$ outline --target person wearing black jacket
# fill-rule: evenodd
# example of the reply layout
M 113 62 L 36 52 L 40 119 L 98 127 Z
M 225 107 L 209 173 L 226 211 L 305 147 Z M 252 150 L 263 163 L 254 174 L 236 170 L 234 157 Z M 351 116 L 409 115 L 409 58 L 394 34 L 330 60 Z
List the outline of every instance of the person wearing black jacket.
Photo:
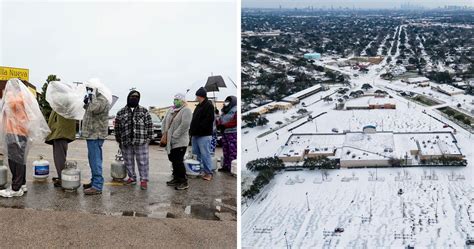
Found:
M 190 134 L 192 138 L 192 146 L 193 154 L 195 154 L 203 167 L 204 174 L 202 178 L 208 181 L 212 180 L 212 161 L 211 150 L 210 146 L 212 137 L 214 122 L 214 107 L 211 101 L 207 97 L 207 91 L 202 87 L 197 90 L 196 94 L 196 98 L 199 103 L 194 110 L 190 128 Z

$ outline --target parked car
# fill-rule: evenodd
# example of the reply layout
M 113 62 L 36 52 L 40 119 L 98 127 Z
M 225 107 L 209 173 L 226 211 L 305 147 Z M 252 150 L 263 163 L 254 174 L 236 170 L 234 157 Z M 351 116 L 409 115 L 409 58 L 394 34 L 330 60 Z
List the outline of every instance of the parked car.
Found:
M 152 143 L 156 143 L 160 141 L 162 136 L 162 121 L 156 114 L 152 113 L 150 113 L 152 119 L 153 127 L 153 136 L 151 141 Z
M 111 117 L 113 118 L 109 118 L 108 123 L 108 135 L 112 135 L 110 134 L 114 133 L 115 117 Z

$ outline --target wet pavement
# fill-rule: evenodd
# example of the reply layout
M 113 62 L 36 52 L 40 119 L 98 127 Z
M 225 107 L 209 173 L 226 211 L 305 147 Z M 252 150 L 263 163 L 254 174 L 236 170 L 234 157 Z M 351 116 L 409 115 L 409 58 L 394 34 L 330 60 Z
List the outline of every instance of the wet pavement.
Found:
M 208 182 L 198 178 L 189 178 L 190 189 L 182 191 L 177 191 L 172 187 L 168 187 L 165 182 L 171 179 L 171 165 L 167 157 L 165 150 L 157 145 L 150 145 L 150 172 L 148 190 L 141 190 L 139 185 L 131 186 L 126 186 L 120 183 L 113 182 L 110 173 L 110 165 L 114 161 L 118 146 L 113 140 L 106 140 L 103 149 L 105 186 L 102 195 L 90 196 L 83 196 L 82 187 L 76 192 L 66 192 L 59 188 L 55 188 L 51 181 L 52 176 L 56 176 L 52 155 L 52 146 L 44 144 L 33 144 L 28 157 L 27 172 L 27 182 L 28 192 L 21 198 L 0 199 L 0 207 L 7 208 L 59 211 L 70 211 L 83 213 L 98 214 L 110 216 L 126 216 L 156 218 L 181 218 L 207 220 L 217 220 L 236 221 L 236 200 L 237 182 L 235 177 L 223 173 L 217 172 L 212 182 Z M 81 172 L 82 183 L 88 183 L 90 178 L 90 170 L 88 164 L 86 142 L 82 140 L 77 140 L 69 144 L 68 159 L 76 161 Z M 38 155 L 43 155 L 50 163 L 50 175 L 46 182 L 34 181 L 32 174 L 32 162 L 37 159 Z M 216 152 L 219 157 L 223 154 L 219 147 Z M 9 173 L 9 183 L 11 178 Z

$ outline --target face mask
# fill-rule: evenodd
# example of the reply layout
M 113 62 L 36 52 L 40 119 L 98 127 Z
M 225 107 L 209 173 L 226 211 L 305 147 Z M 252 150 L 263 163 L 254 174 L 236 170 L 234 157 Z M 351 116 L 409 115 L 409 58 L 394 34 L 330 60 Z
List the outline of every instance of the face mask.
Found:
M 127 104 L 128 106 L 133 108 L 138 106 L 139 100 L 138 98 L 130 98 L 127 100 Z
M 224 101 L 224 106 L 229 106 L 230 102 L 226 101 L 225 103 Z
M 183 104 L 182 101 L 178 99 L 174 99 L 173 104 L 174 102 L 174 107 L 176 108 L 180 108 L 182 105 Z

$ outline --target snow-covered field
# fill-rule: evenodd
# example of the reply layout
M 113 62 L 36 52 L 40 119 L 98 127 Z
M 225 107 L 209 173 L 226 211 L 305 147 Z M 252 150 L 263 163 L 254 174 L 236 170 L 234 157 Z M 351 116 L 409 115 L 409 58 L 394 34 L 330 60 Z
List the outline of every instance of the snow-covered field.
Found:
M 276 176 L 262 194 L 253 202 L 242 205 L 242 235 L 244 247 L 265 248 L 281 248 L 286 246 L 285 233 L 289 245 L 293 248 L 348 248 L 401 247 L 411 245 L 434 248 L 452 248 L 463 247 L 467 236 L 474 236 L 474 189 L 468 180 L 454 180 L 464 176 L 464 172 L 451 168 L 413 168 L 411 169 L 378 169 L 376 178 L 374 169 L 334 170 L 329 172 L 328 181 L 323 181 L 320 171 L 285 172 Z M 336 228 L 344 228 L 342 233 L 334 233 Z M 289 178 L 293 179 L 294 185 L 287 185 Z M 437 176 L 438 180 L 429 180 L 433 176 Z M 403 193 L 397 194 L 401 188 Z
M 473 96 L 459 95 L 452 97 L 433 91 L 428 88 L 416 88 L 401 82 L 388 82 L 379 77 L 381 70 L 376 70 L 386 66 L 385 61 L 379 65 L 371 66 L 369 73 L 351 80 L 351 91 L 359 90 L 362 84 L 369 83 L 376 89 L 381 89 L 388 92 L 396 102 L 396 110 L 333 110 L 338 97 L 333 95 L 334 102 L 316 101 L 336 91 L 340 86 L 335 87 L 303 100 L 306 104 L 315 103 L 305 107 L 299 105 L 289 110 L 269 114 L 265 117 L 270 121 L 267 126 L 242 129 L 242 168 L 244 176 L 254 175 L 245 169 L 245 165 L 248 161 L 263 157 L 274 156 L 292 133 L 287 130 L 307 120 L 301 119 L 281 129 L 274 123 L 278 121 L 285 122 L 301 108 L 306 108 L 314 116 L 324 112 L 328 112 L 292 131 L 296 133 L 330 133 L 332 129 L 358 131 L 367 125 L 374 125 L 381 131 L 407 132 L 418 131 L 453 131 L 449 128 L 443 128 L 443 124 L 427 115 L 430 114 L 455 128 L 458 145 L 468 161 L 467 167 L 382 169 L 378 169 L 375 175 L 375 169 L 345 169 L 328 171 L 328 180 L 322 180 L 321 171 L 280 172 L 263 190 L 254 200 L 249 200 L 242 205 L 242 246 L 260 248 L 282 248 L 288 245 L 294 248 L 346 248 L 403 247 L 409 245 L 434 248 L 453 248 L 464 247 L 467 236 L 474 236 L 474 136 L 454 123 L 446 119 L 435 108 L 440 106 L 427 107 L 399 96 L 393 89 L 408 90 L 428 94 L 446 103 L 442 105 L 454 107 L 459 103 L 471 103 Z M 278 130 L 260 138 L 256 136 L 272 129 Z M 334 233 L 336 228 L 344 228 L 343 232 Z M 253 177 L 244 177 L 247 185 Z M 343 68 L 343 72 L 353 74 L 348 68 Z M 403 193 L 397 194 L 401 188 Z

